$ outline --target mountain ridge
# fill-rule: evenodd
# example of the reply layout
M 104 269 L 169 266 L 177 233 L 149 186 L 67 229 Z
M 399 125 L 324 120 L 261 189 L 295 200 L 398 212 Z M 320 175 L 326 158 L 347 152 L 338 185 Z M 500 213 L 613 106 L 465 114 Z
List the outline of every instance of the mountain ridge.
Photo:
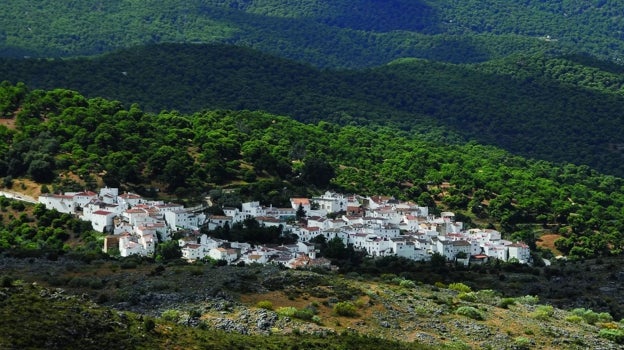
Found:
M 0 36 L 0 52 L 6 56 L 65 57 L 97 54 L 148 43 L 184 42 L 218 42 L 252 47 L 268 53 L 311 63 L 321 67 L 368 67 L 383 64 L 401 57 L 418 57 L 458 63 L 483 61 L 507 56 L 514 53 L 554 50 L 558 52 L 582 52 L 619 63 L 623 44 L 618 34 L 624 27 L 617 15 L 622 10 L 616 2 L 601 2 L 583 5 L 558 1 L 528 1 L 523 4 L 511 4 L 505 1 L 414 1 L 398 0 L 379 2 L 370 0 L 296 3 L 271 0 L 249 1 L 196 0 L 161 3 L 153 1 L 139 4 L 122 0 L 91 4 L 73 3 L 59 6 L 55 1 L 45 0 L 34 4 L 19 0 L 0 5 L 0 22 L 4 23 Z

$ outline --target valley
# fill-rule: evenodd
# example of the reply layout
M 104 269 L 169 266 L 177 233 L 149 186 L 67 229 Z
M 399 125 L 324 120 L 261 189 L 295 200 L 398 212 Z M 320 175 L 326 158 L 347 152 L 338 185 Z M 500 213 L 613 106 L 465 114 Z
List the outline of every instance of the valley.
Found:
M 450 349 L 619 349 L 624 343 L 624 133 L 623 5 L 616 1 L 390 0 L 283 1 L 275 0 L 106 1 L 70 2 L 11 0 L 0 5 L 0 348 L 15 349 Z M 358 205 L 309 216 L 328 193 L 357 199 Z M 150 251 L 139 252 L 132 225 L 148 238 Z M 111 224 L 106 221 L 114 202 L 127 204 Z M 111 225 L 125 215 L 128 220 L 123 236 Z M 266 214 L 282 210 L 290 217 L 279 222 Z M 463 265 L 463 255 L 490 257 Z M 488 242 L 454 244 L 478 236 Z M 213 218 L 205 224 L 190 224 L 191 218 Z M 373 208 L 377 198 L 387 198 L 386 207 Z M 243 260 L 232 245 L 249 249 Z M 299 211 L 292 199 L 311 205 Z M 417 211 L 395 213 L 404 204 Z M 295 259 L 301 248 L 309 259 Z M 379 224 L 386 219 L 397 227 Z

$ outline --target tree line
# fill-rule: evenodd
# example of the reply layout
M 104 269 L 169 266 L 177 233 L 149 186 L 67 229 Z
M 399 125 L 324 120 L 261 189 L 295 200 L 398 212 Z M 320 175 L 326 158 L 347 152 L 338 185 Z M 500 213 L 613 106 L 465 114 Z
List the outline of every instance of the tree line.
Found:
M 147 2 L 116 1 L 88 3 L 67 2 L 62 4 L 49 0 L 34 3 L 23 0 L 0 3 L 0 21 L 4 24 L 0 36 L 0 55 L 7 57 L 70 57 L 100 54 L 133 46 L 157 43 L 226 43 L 245 46 L 323 67 L 357 68 L 377 66 L 402 57 L 415 57 L 460 63 L 479 62 L 519 53 L 537 52 L 547 48 L 558 50 L 571 50 L 618 62 L 623 46 L 619 33 L 623 25 L 619 17 L 623 5 L 614 1 L 596 1 L 579 4 L 567 1 L 525 1 L 517 4 L 502 0 L 480 1 L 420 1 L 398 0 L 380 2 L 371 0 L 319 2 L 289 2 L 270 0 L 249 2 L 232 0 Z
M 206 109 L 261 110 L 274 114 L 291 116 L 301 121 L 316 123 L 322 120 L 343 125 L 385 125 L 422 134 L 425 138 L 457 142 L 469 140 L 496 146 L 526 157 L 588 165 L 602 172 L 620 176 L 624 175 L 624 156 L 620 150 L 624 141 L 622 119 L 617 117 L 624 106 L 622 70 L 618 65 L 578 55 L 518 55 L 501 60 L 471 65 L 460 65 L 411 59 L 403 59 L 383 67 L 361 70 L 323 70 L 243 48 L 224 45 L 194 45 L 169 44 L 135 48 L 93 59 L 59 60 L 0 60 L 0 75 L 15 84 L 22 81 L 35 88 L 55 89 L 59 86 L 79 91 L 90 97 L 102 97 L 140 105 L 142 109 L 156 113 L 166 109 L 188 114 Z

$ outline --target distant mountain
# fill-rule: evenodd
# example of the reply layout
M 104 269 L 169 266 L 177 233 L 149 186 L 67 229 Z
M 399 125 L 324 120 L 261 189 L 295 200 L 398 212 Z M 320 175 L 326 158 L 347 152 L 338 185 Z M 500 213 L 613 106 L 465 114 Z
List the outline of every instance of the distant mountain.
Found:
M 166 44 L 130 49 L 90 59 L 56 60 L 0 60 L 0 76 L 13 82 L 22 81 L 34 88 L 71 88 L 93 97 L 99 96 L 129 103 L 138 103 L 147 110 L 155 112 L 170 108 L 186 113 L 205 109 L 262 110 L 308 122 L 324 120 L 347 124 L 388 124 L 446 140 L 472 140 L 501 147 L 521 155 L 545 160 L 589 165 L 605 173 L 624 175 L 624 158 L 622 154 L 624 122 L 619 116 L 624 107 L 622 66 L 581 56 L 520 55 L 481 64 L 459 65 L 419 60 L 400 60 L 379 68 L 360 70 L 322 70 L 248 49 L 223 45 Z
M 622 38 L 624 4 L 613 1 L 578 2 L 529 0 L 521 3 L 498 0 L 435 1 L 427 0 L 394 0 L 384 1 L 362 0 L 310 1 L 242 0 L 140 1 L 117 0 L 111 1 L 74 2 L 12 0 L 0 3 L 0 55 L 7 56 L 63 57 L 99 54 L 122 48 L 153 43 L 175 42 L 196 43 L 226 43 L 255 48 L 272 54 L 307 62 L 324 67 L 360 67 L 380 65 L 401 57 L 417 57 L 458 63 L 484 61 L 516 53 L 541 52 L 579 52 L 619 62 L 624 48 Z

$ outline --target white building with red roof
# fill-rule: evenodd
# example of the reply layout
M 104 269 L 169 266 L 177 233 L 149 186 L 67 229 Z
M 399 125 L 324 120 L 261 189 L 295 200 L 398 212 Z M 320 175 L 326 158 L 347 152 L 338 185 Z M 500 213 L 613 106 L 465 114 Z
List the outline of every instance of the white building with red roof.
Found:
M 140 204 L 147 202 L 140 196 L 141 195 L 125 192 L 127 193 L 122 194 L 118 196 L 118 201 L 119 205 L 123 207 L 124 209 L 128 209 Z
M 72 195 L 54 194 L 41 194 L 38 199 L 39 203 L 41 203 L 49 210 L 56 210 L 61 213 L 74 214 L 75 212 L 75 204 Z
M 114 212 L 103 210 L 98 210 L 91 213 L 90 217 L 90 221 L 92 225 L 93 229 L 99 232 L 113 232 L 113 220 L 116 215 Z
M 98 194 L 94 192 L 90 191 L 83 191 L 85 192 L 80 192 L 73 194 L 73 200 L 76 207 L 83 207 L 85 206 L 93 200 L 98 198 Z
M 530 249 L 528 245 L 521 242 L 517 242 L 507 246 L 508 250 L 508 259 L 517 259 L 519 263 L 523 264 L 527 263 L 531 261 Z
M 228 262 L 229 263 L 231 263 L 237 259 L 238 259 L 238 250 L 234 249 L 220 247 L 218 248 L 214 248 L 210 250 L 208 255 L 212 258 L 216 260 L 224 260 Z
M 309 213 L 311 208 L 310 204 L 310 200 L 307 198 L 291 198 L 290 200 L 292 208 L 295 210 L 299 210 L 300 205 L 306 213 Z

